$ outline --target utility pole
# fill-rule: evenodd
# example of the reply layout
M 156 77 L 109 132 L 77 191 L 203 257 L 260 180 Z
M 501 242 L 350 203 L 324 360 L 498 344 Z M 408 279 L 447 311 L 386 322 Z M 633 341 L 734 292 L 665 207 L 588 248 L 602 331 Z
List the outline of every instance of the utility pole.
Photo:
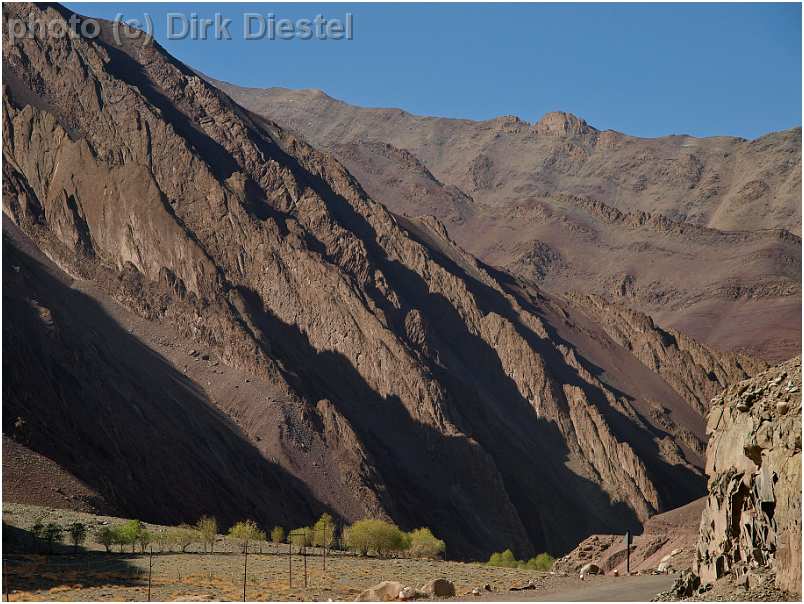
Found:
M 327 533 L 327 525 L 325 524 L 323 531 L 324 534 L 323 539 L 323 571 L 326 572 L 326 564 L 328 544 Z
M 147 601 L 150 602 L 151 600 L 151 596 L 152 574 L 152 569 L 153 549 L 151 545 L 149 548 L 149 562 L 148 585 L 148 590 Z
M 305 543 L 302 550 L 303 554 L 304 570 L 304 584 L 305 590 L 308 586 L 307 567 L 307 560 L 306 543 Z
M 631 535 L 630 531 L 626 531 L 625 538 L 625 542 L 627 554 L 626 559 L 627 561 L 626 572 L 630 577 L 630 555 L 631 539 Z
M 243 602 L 247 601 L 246 600 L 246 586 L 247 570 L 248 548 L 248 539 L 246 539 L 244 549 L 244 565 L 243 588 Z
M 288 544 L 289 546 L 288 553 L 289 557 L 288 559 L 289 567 L 288 565 L 289 571 L 289 588 L 292 588 L 292 539 L 289 534 Z

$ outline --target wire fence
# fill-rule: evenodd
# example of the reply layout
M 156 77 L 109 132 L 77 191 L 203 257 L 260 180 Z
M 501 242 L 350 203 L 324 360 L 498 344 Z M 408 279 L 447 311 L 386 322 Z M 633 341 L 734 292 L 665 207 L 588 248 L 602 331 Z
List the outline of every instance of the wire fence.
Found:
M 28 599 L 30 594 L 65 590 L 71 588 L 89 588 L 118 587 L 135 588 L 142 592 L 138 599 L 147 601 L 164 599 L 160 596 L 154 597 L 154 591 L 201 591 L 220 599 L 240 599 L 244 601 L 259 599 L 267 592 L 273 593 L 286 589 L 330 588 L 341 581 L 331 563 L 333 558 L 355 558 L 352 553 L 331 549 L 325 537 L 318 546 L 308 545 L 300 531 L 292 531 L 288 536 L 288 544 L 246 543 L 239 551 L 210 553 L 156 552 L 152 547 L 145 553 L 85 551 L 81 553 L 37 554 L 12 554 L 3 556 L 3 595 L 5 601 Z

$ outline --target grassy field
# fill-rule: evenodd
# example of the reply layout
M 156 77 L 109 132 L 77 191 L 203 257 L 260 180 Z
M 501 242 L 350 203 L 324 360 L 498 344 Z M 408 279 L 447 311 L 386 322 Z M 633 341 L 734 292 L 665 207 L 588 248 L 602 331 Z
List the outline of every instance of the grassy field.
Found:
M 151 599 L 164 601 L 179 600 L 221 600 L 238 601 L 243 600 L 244 558 L 235 544 L 219 536 L 214 555 L 195 551 L 188 553 L 156 553 L 151 557 L 147 554 L 124 552 L 106 553 L 103 547 L 90 542 L 76 555 L 69 546 L 61 546 L 54 555 L 34 554 L 25 546 L 27 533 L 22 532 L 45 513 L 47 522 L 85 522 L 93 527 L 124 522 L 120 519 L 6 503 L 4 507 L 4 539 L 17 539 L 15 548 L 4 548 L 3 567 L 5 580 L 11 601 L 55 600 L 60 601 L 101 600 L 134 601 L 147 599 L 149 562 L 151 566 Z M 323 550 L 311 549 L 306 557 L 308 587 L 304 586 L 304 558 L 295 550 L 289 562 L 288 546 L 262 543 L 253 547 L 245 574 L 247 600 L 352 600 L 363 590 L 383 580 L 394 580 L 417 588 L 432 579 L 443 577 L 455 582 L 458 597 L 471 598 L 472 589 L 487 584 L 499 592 L 507 592 L 510 587 L 532 582 L 541 588 L 567 579 L 537 571 L 487 567 L 481 564 L 432 560 L 364 558 L 341 552 L 329 552 L 324 569 Z

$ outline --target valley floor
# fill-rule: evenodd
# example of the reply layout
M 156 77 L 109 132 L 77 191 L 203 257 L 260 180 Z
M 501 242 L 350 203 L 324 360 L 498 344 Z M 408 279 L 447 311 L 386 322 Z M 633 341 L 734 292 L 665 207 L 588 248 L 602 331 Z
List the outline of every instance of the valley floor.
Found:
M 27 528 L 38 518 L 64 525 L 78 520 L 94 527 L 122 522 L 118 519 L 65 510 L 4 503 L 4 594 L 12 601 L 140 601 L 148 599 L 148 574 L 151 561 L 151 601 L 243 601 L 244 558 L 236 549 L 236 545 L 221 537 L 216 547 L 220 553 L 206 554 L 199 552 L 154 554 L 152 561 L 146 553 L 106 553 L 102 547 L 90 542 L 76 555 L 68 545 L 56 548 L 54 555 L 32 554 Z M 576 576 L 563 576 L 535 571 L 488 567 L 482 564 L 413 559 L 389 559 L 363 558 L 332 551 L 326 561 L 326 570 L 321 550 L 314 550 L 306 557 L 308 582 L 304 587 L 304 558 L 295 553 L 290 560 L 293 584 L 289 586 L 289 559 L 286 545 L 263 544 L 255 546 L 256 553 L 249 554 L 246 575 L 246 596 L 248 600 L 320 601 L 335 600 L 353 600 L 361 591 L 383 580 L 392 580 L 418 587 L 435 578 L 444 577 L 454 582 L 458 599 L 521 601 L 532 600 L 596 600 L 609 601 L 648 600 L 671 585 L 673 577 L 590 577 L 582 583 Z M 486 585 L 491 589 L 479 597 L 471 595 L 472 589 Z M 525 591 L 510 591 L 511 587 L 521 586 L 530 583 L 535 587 Z

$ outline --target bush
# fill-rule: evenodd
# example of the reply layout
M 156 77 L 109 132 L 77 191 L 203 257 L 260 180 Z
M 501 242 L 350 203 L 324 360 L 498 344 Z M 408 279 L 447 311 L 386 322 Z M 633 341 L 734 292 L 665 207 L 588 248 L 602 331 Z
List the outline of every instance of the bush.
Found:
M 519 566 L 519 563 L 510 549 L 506 549 L 504 552 L 492 553 L 486 565 L 498 567 L 515 568 Z
M 184 553 L 192 545 L 200 540 L 198 533 L 195 529 L 187 525 L 180 525 L 182 526 L 172 528 L 168 530 L 168 537 L 169 543 L 174 544 Z
M 271 531 L 270 537 L 272 542 L 276 544 L 280 544 L 284 542 L 285 538 L 285 532 L 283 527 L 279 526 L 275 526 Z
M 294 546 L 298 547 L 300 550 L 305 547 L 309 547 L 313 545 L 313 539 L 314 535 L 312 527 L 299 527 L 288 532 L 288 542 Z
M 524 564 L 524 567 L 531 570 L 547 571 L 551 570 L 555 559 L 548 553 L 542 553 L 532 558 L 528 562 Z
M 403 550 L 406 543 L 405 535 L 396 525 L 381 520 L 365 519 L 356 522 L 345 532 L 345 541 L 348 548 L 362 555 L 366 555 L 371 551 L 381 558 L 393 552 Z
M 519 568 L 531 570 L 546 571 L 551 569 L 554 561 L 553 557 L 547 553 L 543 553 L 536 556 L 527 561 L 518 561 L 510 549 L 508 549 L 503 552 L 491 554 L 487 565 L 491 566 L 511 568 Z
M 137 536 L 136 542 L 140 547 L 142 553 L 145 553 L 147 548 L 151 544 L 154 539 L 155 535 L 150 531 L 143 528 Z
M 63 533 L 63 527 L 56 523 L 48 523 L 44 528 L 42 532 L 42 537 L 48 545 L 48 551 L 52 553 L 54 544 L 62 541 Z
M 121 552 L 123 546 L 130 545 L 133 553 L 141 533 L 145 530 L 142 522 L 138 520 L 129 520 L 124 524 L 116 528 L 115 531 L 117 538 L 117 544 L 121 546 Z
M 80 522 L 75 522 L 69 525 L 67 530 L 70 536 L 70 539 L 73 544 L 75 553 L 77 553 L 78 547 L 85 542 L 87 535 L 87 529 L 86 525 Z
M 422 558 L 437 558 L 445 552 L 446 547 L 445 542 L 435 537 L 428 528 L 424 527 L 410 532 L 408 536 L 409 542 L 407 550 L 411 556 Z
M 111 546 L 117 543 L 115 531 L 111 527 L 105 526 L 97 530 L 95 537 L 95 542 L 105 547 L 107 553 L 111 551 Z
M 218 525 L 216 519 L 208 516 L 204 516 L 197 522 L 196 527 L 202 541 L 204 550 L 206 553 L 208 547 L 211 554 L 214 550 L 214 546 L 218 530 Z
M 228 536 L 236 541 L 241 546 L 241 552 L 246 552 L 250 541 L 264 540 L 266 535 L 262 532 L 253 520 L 245 520 L 237 523 L 229 529 Z
M 331 515 L 327 513 L 324 513 L 313 527 L 313 545 L 321 547 L 331 547 L 335 543 L 336 531 L 335 524 Z

